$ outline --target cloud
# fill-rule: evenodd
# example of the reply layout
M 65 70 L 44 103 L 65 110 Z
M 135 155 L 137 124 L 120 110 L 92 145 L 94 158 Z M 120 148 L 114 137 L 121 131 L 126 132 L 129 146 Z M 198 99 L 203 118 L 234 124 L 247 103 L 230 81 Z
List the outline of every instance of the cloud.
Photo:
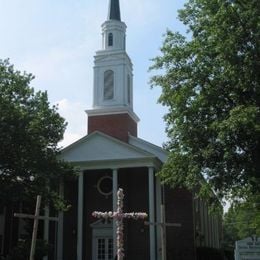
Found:
M 64 137 L 64 139 L 59 143 L 59 147 L 62 148 L 64 148 L 68 146 L 78 140 L 82 137 L 82 135 L 74 133 L 65 132 Z
M 85 107 L 85 105 L 79 102 L 73 102 L 67 99 L 63 99 L 56 102 L 54 103 L 58 105 L 58 110 L 61 116 L 65 118 L 65 119 L 68 123 L 68 125 L 64 135 L 64 139 L 60 142 L 59 146 L 61 147 L 65 147 L 70 144 L 74 142 L 82 137 L 87 134 L 87 116 L 85 112 L 84 113 Z
M 85 102 L 85 108 L 91 106 L 93 83 L 93 72 L 92 68 L 93 64 L 93 50 L 89 50 L 84 44 L 79 43 L 78 45 L 70 47 L 64 46 L 55 46 L 42 52 L 33 53 L 32 55 L 24 57 L 24 60 L 19 63 L 18 69 L 27 71 L 36 76 L 35 80 L 32 82 L 32 86 L 39 90 L 47 90 L 51 102 L 68 97 L 74 101 Z
M 16 68 L 34 74 L 37 78 L 31 83 L 35 89 L 48 90 L 50 103 L 59 103 L 60 107 L 59 111 L 69 124 L 61 145 L 66 145 L 86 134 L 87 120 L 84 110 L 91 107 L 93 83 L 93 56 L 97 50 L 101 49 L 102 42 L 101 31 L 101 24 L 107 19 L 108 0 L 85 1 L 81 0 L 54 1 L 50 0 L 13 0 L 11 1 L 0 1 L 0 28 L 2 32 L 0 51 L 1 58 L 10 57 Z M 147 129 L 142 122 L 148 122 L 148 133 L 151 122 L 146 120 L 158 107 L 151 107 L 151 104 L 156 104 L 156 99 L 152 99 L 154 91 L 150 91 L 147 82 L 148 59 L 154 57 L 161 43 L 161 35 L 169 25 L 169 23 L 173 23 L 175 14 L 174 10 L 179 1 L 172 2 L 168 0 L 130 0 L 120 0 L 121 8 L 121 18 L 127 25 L 127 51 L 131 58 L 134 66 L 135 111 L 141 116 L 140 133 L 144 136 L 155 140 L 146 133 Z M 147 109 L 143 109 L 142 97 L 147 97 Z M 161 140 L 161 129 L 158 135 Z
M 50 81 L 57 77 L 61 77 L 61 75 L 56 72 L 62 71 L 63 68 L 70 66 L 77 63 L 81 58 L 87 54 L 86 49 L 84 45 L 72 46 L 74 47 L 67 48 L 63 46 L 55 46 L 42 52 L 38 52 L 26 57 L 25 58 L 21 65 L 22 67 L 36 75 L 41 79 Z

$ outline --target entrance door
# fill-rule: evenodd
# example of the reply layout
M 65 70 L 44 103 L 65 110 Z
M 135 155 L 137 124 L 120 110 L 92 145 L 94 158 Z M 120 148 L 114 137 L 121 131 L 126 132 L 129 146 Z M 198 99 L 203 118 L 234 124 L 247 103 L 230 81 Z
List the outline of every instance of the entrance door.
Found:
M 96 260 L 113 260 L 113 238 L 111 237 L 99 237 L 95 239 L 96 241 L 95 245 L 96 243 L 95 250 Z
M 109 220 L 99 220 L 94 223 L 91 224 L 92 230 L 92 260 L 114 260 L 113 235 L 112 222 Z

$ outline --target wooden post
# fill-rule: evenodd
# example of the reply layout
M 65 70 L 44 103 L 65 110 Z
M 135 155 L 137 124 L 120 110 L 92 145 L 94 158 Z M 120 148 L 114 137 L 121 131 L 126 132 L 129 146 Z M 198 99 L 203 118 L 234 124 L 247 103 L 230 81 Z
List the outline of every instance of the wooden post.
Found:
M 36 204 L 35 213 L 34 215 L 25 214 L 21 213 L 14 213 L 14 217 L 22 218 L 26 218 L 33 219 L 34 221 L 32 237 L 30 253 L 30 257 L 29 260 L 34 260 L 36 244 L 37 239 L 38 225 L 39 220 L 44 220 L 46 219 L 54 221 L 58 221 L 58 218 L 52 217 L 48 217 L 40 216 L 41 197 L 42 196 L 38 195 Z
M 161 248 L 162 246 L 161 252 L 162 256 L 162 260 L 166 260 L 167 256 L 166 247 L 166 227 L 181 227 L 181 224 L 177 223 L 166 223 L 165 220 L 165 213 L 164 215 L 165 209 L 163 203 L 161 206 L 161 221 L 163 222 L 144 222 L 145 225 L 154 226 L 160 226 L 161 230 Z
M 35 250 L 36 243 L 37 237 L 38 226 L 39 218 L 40 209 L 41 201 L 41 196 L 39 195 L 38 194 L 37 199 L 35 212 L 35 216 L 33 229 L 31 245 L 30 256 L 30 260 L 34 260 Z

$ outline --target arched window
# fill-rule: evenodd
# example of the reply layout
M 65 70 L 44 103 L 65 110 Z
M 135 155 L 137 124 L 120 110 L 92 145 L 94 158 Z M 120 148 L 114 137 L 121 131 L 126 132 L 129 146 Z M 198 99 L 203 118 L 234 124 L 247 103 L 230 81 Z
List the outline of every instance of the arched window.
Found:
M 108 35 L 108 46 L 113 46 L 113 35 L 114 34 L 110 33 Z
M 114 98 L 114 72 L 112 70 L 108 70 L 104 72 L 104 100 L 110 100 Z
M 128 75 L 127 78 L 127 99 L 129 105 L 131 102 L 131 84 L 130 75 Z

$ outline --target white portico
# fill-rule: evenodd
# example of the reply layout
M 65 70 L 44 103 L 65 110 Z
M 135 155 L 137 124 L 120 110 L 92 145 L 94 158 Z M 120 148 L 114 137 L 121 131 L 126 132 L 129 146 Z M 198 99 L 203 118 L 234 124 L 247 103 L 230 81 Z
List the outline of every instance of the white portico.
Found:
M 158 181 L 154 173 L 160 168 L 162 161 L 166 159 L 167 154 L 160 148 L 135 137 L 129 136 L 129 142 L 128 144 L 99 132 L 94 132 L 63 150 L 62 157 L 65 160 L 71 162 L 79 167 L 80 171 L 78 179 L 78 189 L 77 234 L 77 260 L 82 260 L 85 248 L 84 229 L 84 207 L 88 207 L 88 198 L 84 197 L 85 192 L 84 181 L 88 174 L 91 174 L 91 170 L 111 169 L 111 173 L 110 177 L 112 182 L 112 189 L 111 200 L 114 210 L 116 206 L 116 192 L 120 184 L 120 177 L 125 178 L 127 173 L 123 173 L 121 169 L 147 168 L 146 175 L 147 173 L 146 183 L 138 183 L 138 178 L 135 185 L 148 186 L 147 190 L 148 194 L 143 194 L 147 199 L 147 203 L 149 219 L 152 222 L 160 220 L 160 205 L 161 201 L 160 194 L 160 185 L 155 185 Z M 156 245 L 155 226 L 149 226 L 149 254 L 151 260 L 158 259 L 156 256 L 158 254 L 160 245 Z M 115 242 L 115 228 L 113 224 L 113 241 Z M 96 252 L 87 252 L 93 254 Z M 115 249 L 115 243 L 113 248 Z

